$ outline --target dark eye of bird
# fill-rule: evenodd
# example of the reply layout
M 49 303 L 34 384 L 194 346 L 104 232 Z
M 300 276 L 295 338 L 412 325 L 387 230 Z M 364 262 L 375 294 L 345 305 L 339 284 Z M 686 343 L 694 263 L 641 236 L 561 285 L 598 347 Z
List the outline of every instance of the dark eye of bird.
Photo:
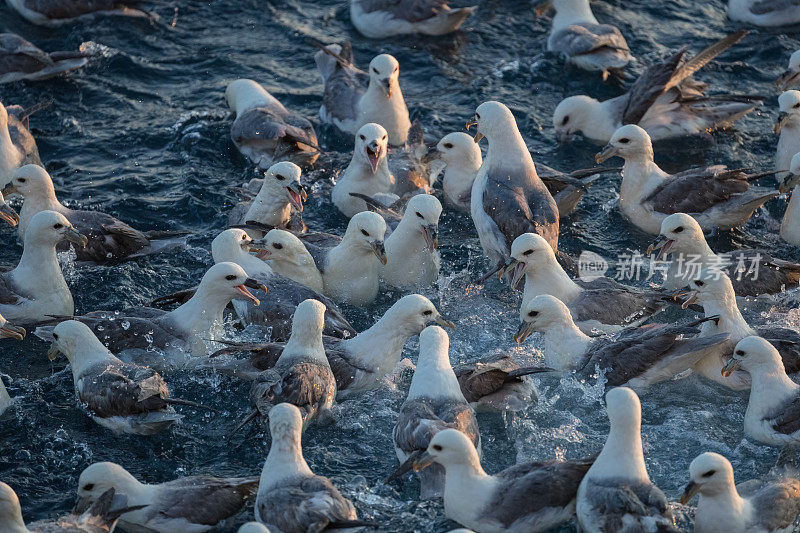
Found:
M 434 445 L 433 448 L 436 451 L 442 451 L 442 446 L 438 445 Z
M 696 285 L 701 287 L 705 285 L 706 284 L 702 281 L 695 281 Z
M 382 141 L 383 140 L 387 139 L 387 135 L 385 135 L 382 137 Z
M 743 356 L 745 355 L 745 352 L 742 350 L 736 350 L 736 355 Z
M 18 178 L 18 182 L 23 183 L 27 182 L 26 181 L 26 178 Z
M 620 138 L 620 143 L 625 144 L 629 143 L 630 141 L 629 139 L 625 138 L 621 139 Z
M 283 248 L 283 245 L 279 243 L 273 243 L 273 248 L 274 248 L 279 250 Z
M 363 141 L 365 140 L 365 136 L 362 134 L 363 135 L 359 135 L 359 138 Z
M 417 212 L 416 211 L 416 216 L 417 216 L 422 219 L 424 219 L 423 215 L 421 213 Z
M 531 250 L 526 250 L 528 251 L 523 252 L 523 255 L 527 256 L 533 253 L 533 252 L 532 248 Z
M 236 276 L 234 275 L 227 275 L 226 278 L 226 280 L 232 280 L 236 279 Z
M 94 484 L 90 483 L 85 485 L 84 484 L 83 490 L 88 491 L 89 491 L 93 490 L 94 486 Z
M 681 226 L 676 228 L 675 228 L 674 232 L 677 233 L 679 233 L 683 231 L 685 229 Z
M 276 179 L 280 181 L 282 181 L 286 179 L 283 175 L 278 175 L 280 174 L 276 175 Z
M 445 143 L 444 146 L 445 148 L 450 149 L 453 147 L 452 143 Z
M 800 103 L 796 103 L 793 107 L 796 108 L 800 108 Z
M 563 120 L 562 121 L 562 125 L 566 125 L 569 121 L 569 116 L 565 116 Z
M 708 471 L 703 474 L 702 473 L 702 477 L 707 478 L 713 476 L 715 472 L 715 470 L 711 470 L 709 471 Z
M 476 119 L 480 120 L 481 118 L 479 114 L 477 112 L 475 116 L 476 118 Z
M 369 234 L 366 230 L 362 229 L 360 230 L 363 235 L 368 237 L 369 235 Z
M 54 333 L 53 336 L 54 339 L 57 340 L 59 339 L 57 338 L 59 338 L 57 334 Z
M 58 223 L 54 225 L 53 228 L 59 230 L 57 229 L 61 229 L 63 226 L 62 224 Z
M 377 69 L 373 67 L 373 69 L 372 69 L 374 73 L 378 74 L 378 70 Z
M 432 311 L 431 310 L 427 310 L 423 312 L 423 316 L 424 315 L 428 316 L 432 314 Z
M 528 314 L 529 317 L 534 317 L 538 316 L 538 311 L 530 311 Z

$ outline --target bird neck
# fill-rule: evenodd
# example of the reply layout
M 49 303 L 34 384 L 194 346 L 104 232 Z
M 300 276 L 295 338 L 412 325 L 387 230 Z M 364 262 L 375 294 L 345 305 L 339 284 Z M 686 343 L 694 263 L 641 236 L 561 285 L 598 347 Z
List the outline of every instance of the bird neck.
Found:
M 288 435 L 282 435 L 277 438 L 273 435 L 271 446 L 263 468 L 259 486 L 264 488 L 279 485 L 286 479 L 301 476 L 312 476 L 313 474 L 302 454 L 301 439 L 299 434 L 294 434 Z
M 387 254 L 391 253 L 396 258 L 408 258 L 408 254 L 414 254 L 426 250 L 426 243 L 423 236 L 422 229 L 417 222 L 407 217 L 403 217 L 395 230 L 386 238 L 385 245 Z
M 741 497 L 732 481 L 712 491 L 705 489 L 700 496 L 695 514 L 696 522 L 696 530 L 711 531 L 737 531 L 748 513 L 748 502 Z
M 706 317 L 719 315 L 716 325 L 713 321 L 705 322 L 701 328 L 701 335 L 707 336 L 719 333 L 730 333 L 732 338 L 737 340 L 748 336 L 757 334 L 749 325 L 743 317 L 738 307 L 734 294 L 723 294 L 711 300 L 702 302 L 704 313 Z
M 40 194 L 25 196 L 20 212 L 19 234 L 20 238 L 24 238 L 25 231 L 30 221 L 35 214 L 45 210 L 51 210 L 62 214 L 67 210 L 59 201 L 56 196 L 54 190 Z
M 763 362 L 755 368 L 748 370 L 751 375 L 752 381 L 750 397 L 763 405 L 775 405 L 796 394 L 800 386 L 792 381 L 786 374 L 782 361 L 780 359 Z
M 528 267 L 525 272 L 526 280 L 525 278 L 524 299 L 525 301 L 542 294 L 548 294 L 553 296 L 568 304 L 582 291 L 581 287 L 576 284 L 563 269 L 553 257 L 549 264 L 534 268 Z
M 231 299 L 220 297 L 211 293 L 201 284 L 190 300 L 170 313 L 176 324 L 179 324 L 191 333 L 207 332 L 216 326 L 220 326 L 223 322 L 223 312 Z
M 299 324 L 295 322 L 293 325 L 291 335 L 284 348 L 279 359 L 288 360 L 295 357 L 301 357 L 306 360 L 312 360 L 325 366 L 329 366 L 323 343 L 321 329 L 311 326 L 310 329 L 306 329 L 303 324 Z
M 650 482 L 643 456 L 640 421 L 626 421 L 626 424 L 612 425 L 606 442 L 603 449 L 589 471 L 592 478 L 608 478 L 623 477 L 643 482 Z
M 466 402 L 457 379 L 450 363 L 448 354 L 446 350 L 431 350 L 427 353 L 421 353 L 415 370 L 407 397 L 409 398 L 430 397 L 434 395 L 460 400 Z
M 593 14 L 589 5 L 588 1 L 581 1 L 579 2 L 570 2 L 563 6 L 559 6 L 553 19 L 553 29 L 557 31 L 574 24 L 586 23 L 589 24 L 598 24 L 597 20 Z
M 373 326 L 350 339 L 344 340 L 343 343 L 348 352 L 354 355 L 357 361 L 369 366 L 376 367 L 382 372 L 381 377 L 398 363 L 404 346 L 410 337 L 418 333 L 404 325 L 403 321 L 396 317 L 390 308 L 383 317 L 376 322 Z
M 323 282 L 322 275 L 318 269 L 313 259 L 310 255 L 303 255 L 299 257 L 294 255 L 292 259 L 284 258 L 273 258 L 269 260 L 275 272 L 294 281 L 319 292 L 323 292 Z
M 786 240 L 797 245 L 797 239 L 792 237 L 800 232 L 800 185 L 794 187 L 781 224 L 781 236 Z
M 2 518 L 7 522 L 3 524 L 4 528 L 3 531 L 9 533 L 33 533 L 29 530 L 28 530 L 23 519 L 21 509 L 19 505 L 13 506 L 8 505 L 8 513 Z
M 445 170 L 443 181 L 443 187 L 446 197 L 454 203 L 462 202 L 464 198 L 469 199 L 470 194 L 473 184 L 480 166 L 480 162 L 477 162 L 477 166 L 466 168 L 455 165 L 448 164 Z
M 40 297 L 69 290 L 60 267 L 57 256 L 55 245 L 33 242 L 29 239 L 25 244 L 19 264 L 10 274 L 14 282 L 22 291 L 27 292 L 36 297 Z
M 544 332 L 545 348 L 545 359 L 548 366 L 561 370 L 567 370 L 575 368 L 580 362 L 586 352 L 592 339 L 586 335 L 570 320 L 566 321 L 550 325 Z
M 512 125 L 504 131 L 494 133 L 489 140 L 487 154 L 484 164 L 488 164 L 487 169 L 520 168 L 534 168 L 533 172 L 535 173 L 535 167 L 529 151 L 516 125 Z
M 710 260 L 716 260 L 717 256 L 709 246 L 705 238 L 702 233 L 698 236 L 684 241 L 677 245 L 674 244 L 670 252 L 674 261 L 682 254 L 685 263 L 697 256 Z
M 121 361 L 112 354 L 103 346 L 96 346 L 82 347 L 76 350 L 76 354 L 68 357 L 72 370 L 74 378 L 76 382 L 83 373 L 89 368 L 99 363 L 108 363 L 109 365 L 115 363 L 121 363 Z
M 12 142 L 8 128 L 8 123 L 0 124 L 0 178 L 5 178 L 0 185 L 4 185 L 11 181 L 11 173 L 18 165 L 21 159 L 21 155 Z
M 457 506 L 462 507 L 466 505 L 483 503 L 486 494 L 492 494 L 496 480 L 485 472 L 482 467 L 476 451 L 472 449 L 468 460 L 462 463 L 445 465 L 445 484 L 444 493 L 445 507 Z
M 279 194 L 271 190 L 264 186 L 254 200 L 247 212 L 243 221 L 244 222 L 252 220 L 272 226 L 284 226 L 290 220 L 291 212 L 291 205 L 285 194 Z

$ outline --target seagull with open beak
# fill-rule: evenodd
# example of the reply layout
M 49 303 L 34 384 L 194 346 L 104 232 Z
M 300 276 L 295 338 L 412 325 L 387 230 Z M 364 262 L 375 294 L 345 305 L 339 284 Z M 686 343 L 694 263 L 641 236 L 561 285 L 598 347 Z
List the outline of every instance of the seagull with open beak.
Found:
M 370 197 L 391 194 L 394 187 L 395 180 L 388 167 L 387 156 L 388 136 L 386 131 L 380 124 L 368 123 L 361 127 L 356 134 L 355 145 L 351 162 L 336 182 L 332 191 L 332 201 L 342 214 L 350 218 L 359 212 L 368 211 L 368 206 L 364 200 L 353 196 L 349 193 L 359 193 Z
M 305 226 L 302 220 L 303 202 L 307 200 L 307 193 L 301 182 L 301 168 L 292 162 L 284 161 L 272 165 L 265 173 L 261 189 L 244 214 L 241 213 L 248 204 L 238 204 L 231 213 L 230 221 L 231 225 L 240 224 L 246 224 L 254 222 L 260 225 L 278 228 L 286 228 L 298 231 L 304 231 Z M 248 233 L 255 238 L 264 237 L 262 232 L 248 228 Z
M 0 217 L 7 222 L 10 226 L 15 226 L 20 222 L 20 218 L 16 211 L 10 206 L 6 203 L 2 192 L 0 192 Z
M 24 328 L 20 326 L 16 326 L 8 322 L 5 318 L 0 315 L 0 338 L 11 338 L 17 340 L 23 340 L 27 332 Z
M 787 176 L 790 168 L 792 156 L 800 151 L 800 90 L 788 90 L 780 95 L 778 100 L 779 106 L 779 113 L 774 130 L 775 133 L 780 135 L 777 146 L 775 164 L 776 176 L 780 181 Z

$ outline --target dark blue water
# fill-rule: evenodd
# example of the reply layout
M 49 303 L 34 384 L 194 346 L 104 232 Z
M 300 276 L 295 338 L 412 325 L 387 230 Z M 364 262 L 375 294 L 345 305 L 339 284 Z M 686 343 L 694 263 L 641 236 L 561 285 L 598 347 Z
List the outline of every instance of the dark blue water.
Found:
M 74 49 L 86 42 L 98 53 L 82 71 L 49 81 L 0 86 L 0 100 L 6 104 L 53 103 L 31 119 L 43 161 L 56 182 L 57 193 L 67 205 L 107 211 L 142 229 L 191 229 L 189 249 L 112 267 L 65 268 L 79 313 L 142 304 L 161 294 L 194 285 L 211 262 L 209 243 L 226 225 L 228 210 L 239 198 L 228 189 L 250 179 L 254 170 L 229 141 L 230 116 L 222 98 L 226 84 L 236 78 L 252 78 L 264 84 L 283 103 L 314 121 L 323 146 L 330 151 L 307 177 L 316 183 L 305 214 L 311 228 L 342 231 L 346 224 L 329 203 L 330 179 L 347 164 L 349 145 L 316 118 L 322 89 L 306 37 L 327 42 L 352 39 L 357 63 L 363 66 L 378 52 L 395 54 L 401 65 L 401 85 L 413 118 L 420 118 L 431 140 L 460 129 L 480 102 L 493 98 L 509 105 L 537 161 L 568 170 L 590 166 L 597 147 L 581 142 L 561 148 L 554 139 L 550 118 L 553 108 L 565 96 L 581 93 L 607 99 L 617 91 L 543 53 L 550 22 L 536 19 L 528 2 L 486 0 L 460 33 L 436 39 L 421 37 L 374 41 L 361 38 L 350 25 L 345 1 L 180 1 L 174 27 L 172 5 L 157 6 L 163 24 L 114 17 L 57 29 L 35 28 L 0 4 L 0 30 L 19 33 L 45 50 Z M 219 415 L 184 409 L 185 423 L 155 437 L 113 436 L 76 408 L 71 373 L 62 360 L 51 365 L 45 356 L 46 345 L 30 335 L 23 343 L 1 342 L 0 366 L 17 404 L 0 419 L 0 477 L 18 492 L 27 522 L 66 513 L 72 506 L 79 473 L 92 462 L 108 460 L 120 463 L 145 482 L 159 482 L 190 474 L 258 475 L 270 445 L 266 435 L 254 429 L 226 442 L 225 435 L 247 408 L 247 385 L 208 370 L 178 370 L 164 374 L 174 394 L 219 408 Z M 304 453 L 314 471 L 331 477 L 355 503 L 361 516 L 379 522 L 381 531 L 445 531 L 456 526 L 445 519 L 440 503 L 416 503 L 417 483 L 387 486 L 380 481 L 396 466 L 390 435 L 412 373 L 407 370 L 384 388 L 338 406 L 336 427 L 310 429 L 304 439 Z M 688 462 L 704 450 L 718 451 L 731 459 L 741 480 L 766 472 L 778 452 L 743 438 L 742 426 L 747 397 L 692 378 L 660 385 L 643 394 L 645 458 L 653 480 L 674 500 L 688 479 Z M 789 54 L 800 47 L 800 33 L 757 30 L 697 76 L 722 91 L 766 94 L 765 105 L 729 131 L 702 140 L 682 141 L 656 157 L 670 169 L 711 162 L 770 170 L 777 138 L 771 133 L 778 99 L 772 82 L 785 67 Z M 450 346 L 453 363 L 510 353 L 523 364 L 540 361 L 540 338 L 518 347 L 511 338 L 516 328 L 518 297 L 493 281 L 482 287 L 472 281 L 486 268 L 469 217 L 445 211 L 442 220 L 443 265 L 440 286 L 428 294 L 458 325 Z M 519 415 L 480 415 L 485 467 L 491 473 L 518 461 L 583 456 L 600 449 L 607 431 L 600 387 L 588 387 L 570 379 L 542 378 L 535 382 L 540 401 Z M 639 62 L 633 70 L 687 43 L 696 51 L 741 26 L 726 21 L 723 2 L 611 0 L 593 4 L 597 18 L 620 26 Z M 616 205 L 619 177 L 608 176 L 588 194 L 575 215 L 562 223 L 561 247 L 574 254 L 588 248 L 608 257 L 645 248 L 652 238 L 632 228 L 619 214 Z M 778 257 L 800 260 L 800 252 L 779 241 L 777 231 L 785 200 L 771 203 L 741 231 L 711 238 L 711 246 L 722 251 L 741 245 L 765 247 Z M 750 303 L 744 315 L 753 323 L 775 322 L 798 328 L 800 320 L 789 299 Z M 373 309 L 345 309 L 359 329 L 371 324 L 399 295 L 386 292 Z M 14 265 L 22 251 L 13 233 L 4 226 L 0 264 Z M 222 529 L 229 531 L 253 516 L 250 508 Z M 416 360 L 416 340 L 407 346 L 407 358 Z M 690 316 L 672 312 L 659 320 Z

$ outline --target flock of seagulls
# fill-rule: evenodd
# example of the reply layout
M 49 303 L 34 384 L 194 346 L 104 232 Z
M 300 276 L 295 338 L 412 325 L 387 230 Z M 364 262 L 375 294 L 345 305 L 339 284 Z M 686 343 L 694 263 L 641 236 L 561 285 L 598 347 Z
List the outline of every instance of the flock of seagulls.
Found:
M 766 202 L 791 193 L 779 236 L 800 246 L 800 90 L 800 50 L 776 82 L 780 89 L 775 166 L 769 173 L 712 165 L 669 174 L 655 164 L 653 142 L 725 128 L 759 106 L 763 97 L 722 93 L 692 76 L 747 35 L 747 31 L 734 32 L 692 56 L 687 47 L 645 67 L 639 79 L 630 80 L 625 68 L 636 59 L 620 29 L 596 19 L 587 0 L 545 0 L 534 3 L 538 15 L 555 10 L 546 49 L 603 82 L 628 85 L 619 96 L 603 101 L 584 95 L 568 96 L 553 111 L 553 128 L 562 143 L 581 135 L 604 146 L 595 157 L 597 165 L 617 156 L 624 161 L 618 206 L 629 226 L 658 237 L 646 253 L 667 264 L 663 286 L 646 290 L 605 278 L 575 277 L 575 261 L 559 249 L 560 226 L 598 176 L 619 169 L 598 167 L 563 172 L 535 163 L 510 108 L 496 100 L 478 104 L 464 131 L 426 143 L 421 123 L 411 121 L 401 87 L 399 61 L 388 53 L 375 56 L 364 71 L 354 64 L 350 43 L 315 43 L 313 58 L 324 85 L 318 117 L 353 141 L 353 156 L 330 192 L 332 204 L 349 221 L 343 236 L 310 229 L 301 217 L 310 194 L 302 173 L 324 153 L 311 120 L 287 108 L 257 82 L 241 78 L 228 84 L 224 99 L 233 114 L 230 139 L 262 175 L 241 187 L 242 200 L 229 213 L 229 226 L 210 245 L 214 262 L 197 285 L 159 299 L 153 305 L 78 314 L 56 253 L 71 248 L 78 264 L 113 265 L 184 246 L 187 232 L 141 231 L 101 211 L 74 210 L 60 203 L 29 126 L 30 110 L 0 104 L 0 219 L 17 229 L 24 250 L 15 269 L 0 274 L 0 337 L 22 341 L 29 330 L 52 343 L 49 360 L 63 353 L 71 367 L 78 406 L 106 432 L 148 435 L 164 432 L 181 420 L 180 409 L 208 407 L 170 395 L 166 360 L 131 361 L 131 352 L 181 352 L 251 383 L 251 410 L 232 433 L 257 420 L 268 426 L 271 443 L 260 477 L 234 478 L 192 476 L 152 485 L 140 482 L 121 465 L 105 462 L 89 465 L 76 481 L 78 502 L 72 515 L 25 526 L 15 491 L 0 482 L 0 530 L 12 532 L 98 531 L 203 532 L 252 506 L 254 519 L 238 532 L 300 532 L 372 527 L 328 478 L 315 474 L 303 456 L 303 434 L 312 424 L 336 424 L 335 403 L 380 387 L 399 362 L 408 339 L 419 335 L 419 359 L 392 435 L 399 466 L 386 483 L 419 479 L 419 499 L 443 499 L 445 516 L 478 533 L 546 531 L 574 518 L 583 532 L 679 531 L 671 502 L 649 477 L 642 449 L 640 401 L 634 389 L 695 374 L 734 390 L 750 390 L 743 431 L 757 442 L 782 448 L 781 461 L 766 478 L 735 485 L 732 465 L 724 456 L 706 452 L 690 462 L 682 505 L 698 496 L 695 531 L 789 531 L 800 514 L 800 480 L 793 454 L 800 439 L 800 386 L 790 376 L 800 373 L 800 333 L 770 324 L 747 324 L 736 298 L 779 294 L 800 284 L 800 265 L 757 250 L 712 251 L 703 233 L 742 227 Z M 515 289 L 524 278 L 516 343 L 543 333 L 545 367 L 521 367 L 509 358 L 452 367 L 447 329 L 458 330 L 429 299 L 415 292 L 436 284 L 440 278 L 439 221 L 451 211 L 469 212 L 490 268 L 484 280 L 495 274 Z M 530 376 L 554 372 L 605 384 L 609 437 L 596 456 L 555 461 L 521 463 L 491 475 L 484 470 L 477 409 L 523 410 L 531 401 Z M 360 34 L 376 39 L 409 34 L 441 35 L 457 30 L 477 7 L 450 8 L 445 0 L 350 0 L 350 19 Z M 43 79 L 84 66 L 92 57 L 82 51 L 45 52 L 18 35 L 0 33 L 0 83 Z M 119 15 L 155 19 L 136 2 L 119 0 L 7 0 L 29 22 L 51 28 L 89 17 Z M 728 17 L 757 27 L 800 23 L 799 0 L 729 0 Z M 407 292 L 370 329 L 356 331 L 338 305 L 370 306 L 384 285 Z M 264 342 L 241 342 L 224 337 L 228 319 L 264 332 Z M 703 316 L 666 323 L 652 323 L 668 307 L 678 314 L 689 308 Z M 0 381 L 0 413 L 14 402 Z M 690 274 L 677 267 L 690 255 L 700 266 Z M 741 276 L 756 257 L 759 276 Z M 22 196 L 19 215 L 4 200 Z M 777 185 L 754 185 L 776 177 Z

